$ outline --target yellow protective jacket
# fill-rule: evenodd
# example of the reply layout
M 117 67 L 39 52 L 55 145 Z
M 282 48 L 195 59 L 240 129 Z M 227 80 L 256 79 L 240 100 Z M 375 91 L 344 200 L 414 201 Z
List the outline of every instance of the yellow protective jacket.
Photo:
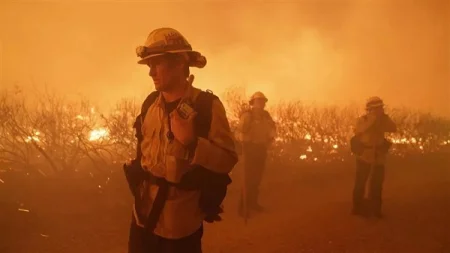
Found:
M 142 128 L 143 140 L 141 144 L 142 155 L 141 164 L 143 168 L 157 177 L 164 177 L 168 182 L 179 183 L 183 175 L 190 170 L 192 164 L 199 165 L 205 168 L 218 173 L 229 173 L 238 161 L 233 138 L 223 105 L 219 99 L 214 100 L 212 106 L 212 120 L 208 139 L 198 137 L 198 142 L 195 151 L 191 151 L 176 140 L 169 142 L 166 137 L 168 130 L 168 115 L 165 109 L 163 97 L 161 93 L 148 110 Z M 154 233 L 164 238 L 177 239 L 188 236 L 198 230 L 202 224 L 205 215 L 199 207 L 200 191 L 187 191 L 174 187 L 170 187 L 168 197 L 157 224 Z M 140 221 L 138 216 L 148 217 L 158 190 L 158 185 L 145 185 L 141 186 L 140 197 L 144 199 L 145 203 L 139 211 L 134 208 L 134 215 L 137 225 L 144 227 L 145 221 Z M 201 91 L 191 86 L 180 103 L 187 100 L 193 102 Z
M 245 112 L 241 115 L 238 127 L 238 140 L 242 142 L 249 142 L 259 144 L 269 144 L 275 138 L 276 132 L 276 126 L 270 114 L 265 110 L 258 110 L 252 109 Z
M 359 139 L 366 147 L 361 155 L 356 158 L 360 160 L 371 164 L 375 163 L 379 165 L 383 165 L 386 160 L 386 153 L 381 153 L 376 151 L 375 147 L 382 145 L 385 140 L 385 133 L 394 132 L 398 131 L 396 125 L 388 115 L 385 115 L 377 119 L 378 118 L 371 114 L 367 114 L 357 119 L 356 125 L 354 129 L 355 134 Z

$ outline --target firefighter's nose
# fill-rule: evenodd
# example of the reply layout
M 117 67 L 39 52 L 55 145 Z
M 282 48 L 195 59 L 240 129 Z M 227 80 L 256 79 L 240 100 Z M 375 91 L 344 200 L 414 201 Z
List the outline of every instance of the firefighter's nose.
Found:
M 149 75 L 149 76 L 153 77 L 156 76 L 156 71 L 155 67 L 150 66 Z

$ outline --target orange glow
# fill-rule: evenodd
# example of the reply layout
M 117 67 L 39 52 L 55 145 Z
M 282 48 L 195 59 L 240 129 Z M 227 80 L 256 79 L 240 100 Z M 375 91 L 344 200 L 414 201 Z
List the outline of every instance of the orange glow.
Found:
M 245 85 L 248 94 L 260 89 L 269 96 L 269 104 L 276 104 L 279 100 L 294 99 L 322 104 L 346 104 L 350 101 L 362 103 L 367 96 L 378 95 L 383 97 L 389 106 L 405 106 L 450 115 L 448 102 L 450 77 L 449 69 L 449 16 L 436 1 L 396 5 L 393 1 L 383 0 L 372 2 L 354 0 L 339 4 L 333 1 L 304 4 L 300 2 L 220 2 L 196 4 L 186 2 L 166 3 L 162 1 L 141 2 L 101 1 L 42 1 L 22 2 L 4 1 L 0 2 L 1 87 L 9 87 L 18 84 L 28 89 L 42 89 L 46 86 L 55 89 L 69 97 L 77 97 L 81 94 L 93 100 L 104 109 L 123 97 L 135 97 L 142 100 L 153 87 L 146 67 L 136 64 L 135 48 L 143 42 L 150 31 L 160 26 L 171 26 L 181 31 L 196 50 L 200 51 L 209 59 L 205 69 L 191 69 L 196 76 L 195 85 L 204 89 L 210 89 L 219 95 L 230 85 Z M 166 14 L 168 8 L 171 12 L 170 20 Z

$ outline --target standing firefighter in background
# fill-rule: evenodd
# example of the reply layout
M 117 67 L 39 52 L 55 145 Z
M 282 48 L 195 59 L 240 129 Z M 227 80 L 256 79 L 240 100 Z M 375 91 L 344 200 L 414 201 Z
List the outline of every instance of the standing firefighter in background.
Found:
M 242 143 L 242 149 L 244 173 L 244 184 L 242 196 L 239 207 L 239 213 L 246 218 L 250 210 L 257 211 L 263 211 L 262 206 L 258 203 L 259 189 L 265 167 L 268 149 L 274 140 L 275 134 L 275 124 L 269 112 L 264 109 L 268 100 L 262 92 L 256 92 L 251 98 L 249 102 L 251 109 L 245 112 L 241 115 L 238 130 L 240 134 L 239 139 Z
M 382 189 L 385 173 L 385 160 L 391 144 L 385 137 L 385 133 L 390 132 L 396 132 L 396 125 L 387 114 L 385 114 L 383 101 L 378 97 L 373 97 L 368 99 L 366 106 L 366 114 L 358 119 L 355 128 L 355 135 L 351 141 L 352 152 L 356 155 L 356 176 L 353 194 L 353 206 L 352 213 L 355 215 L 373 215 L 378 218 L 382 217 L 381 207 L 382 203 Z M 368 209 L 364 208 L 364 199 L 366 183 L 371 173 L 369 188 L 369 202 Z
M 139 64 L 146 64 L 150 69 L 150 76 L 153 80 L 156 91 L 150 94 L 142 105 L 141 114 L 137 117 L 135 126 L 138 142 L 136 159 L 124 166 L 125 174 L 135 199 L 129 238 L 129 253 L 202 253 L 201 240 L 203 233 L 203 221 L 212 222 L 221 220 L 219 215 L 222 211 L 221 203 L 225 196 L 227 187 L 231 181 L 228 175 L 237 162 L 233 138 L 226 115 L 224 107 L 219 99 L 210 92 L 204 92 L 192 86 L 193 77 L 190 73 L 189 67 L 204 67 L 207 59 L 199 53 L 192 50 L 191 46 L 179 32 L 170 28 L 160 28 L 151 32 L 143 46 L 137 48 L 137 53 L 140 58 Z

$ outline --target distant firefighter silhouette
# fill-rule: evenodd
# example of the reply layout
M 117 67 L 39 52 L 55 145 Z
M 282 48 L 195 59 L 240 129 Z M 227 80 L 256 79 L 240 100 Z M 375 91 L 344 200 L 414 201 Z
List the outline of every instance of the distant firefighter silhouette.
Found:
M 270 114 L 265 108 L 268 98 L 261 92 L 256 92 L 251 97 L 249 103 L 251 108 L 245 111 L 241 114 L 237 133 L 237 139 L 241 146 L 243 165 L 243 184 L 238 213 L 246 219 L 251 211 L 261 212 L 264 208 L 259 204 L 259 188 L 266 165 L 267 151 L 274 141 L 276 129 L 275 124 Z
M 354 130 L 355 134 L 351 141 L 351 149 L 356 158 L 356 173 L 353 194 L 353 205 L 352 214 L 356 215 L 382 217 L 382 213 L 381 209 L 382 203 L 382 189 L 385 173 L 385 163 L 386 157 L 392 144 L 385 138 L 385 133 L 390 132 L 396 132 L 397 128 L 395 124 L 387 114 L 385 114 L 383 101 L 378 97 L 370 97 L 366 104 L 366 114 L 358 119 Z M 368 200 L 364 199 L 366 183 L 370 177 L 369 185 Z

